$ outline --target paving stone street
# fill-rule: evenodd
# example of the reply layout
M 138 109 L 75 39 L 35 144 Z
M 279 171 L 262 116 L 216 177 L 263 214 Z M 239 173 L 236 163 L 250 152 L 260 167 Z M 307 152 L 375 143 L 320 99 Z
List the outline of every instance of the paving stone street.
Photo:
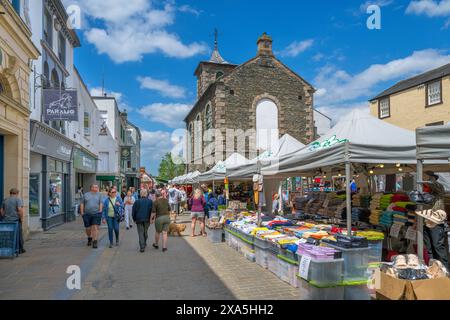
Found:
M 298 291 L 255 263 L 250 262 L 224 243 L 213 244 L 203 237 L 190 238 L 190 225 L 186 230 L 183 237 L 169 237 L 168 251 L 164 253 L 151 247 L 154 236 L 154 227 L 150 226 L 149 245 L 145 253 L 139 253 L 137 232 L 135 228 L 128 230 L 121 226 L 121 242 L 119 247 L 109 248 L 106 230 L 102 225 L 99 248 L 95 250 L 87 246 L 81 220 L 76 221 L 45 232 L 33 234 L 30 240 L 25 243 L 26 253 L 12 260 L 4 259 L 0 260 L 0 300 L 13 299 L 73 299 L 77 300 L 110 299 L 114 300 L 141 299 L 209 300 L 242 299 L 272 300 L 287 299 L 298 299 Z M 69 265 L 78 265 L 81 270 L 82 283 L 81 290 L 69 290 L 66 286 L 66 280 L 70 275 L 65 272 Z M 189 223 L 189 215 L 179 217 L 178 223 Z

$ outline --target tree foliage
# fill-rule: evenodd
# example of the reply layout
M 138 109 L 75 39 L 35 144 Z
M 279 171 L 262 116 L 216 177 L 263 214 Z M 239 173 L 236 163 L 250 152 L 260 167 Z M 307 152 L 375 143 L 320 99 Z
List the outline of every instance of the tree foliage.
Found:
M 178 164 L 174 162 L 171 153 L 166 153 L 168 154 L 165 154 L 160 163 L 159 168 L 159 178 L 162 179 L 166 180 L 170 180 L 185 173 L 185 165 L 183 164 Z M 175 161 L 178 162 L 180 161 Z

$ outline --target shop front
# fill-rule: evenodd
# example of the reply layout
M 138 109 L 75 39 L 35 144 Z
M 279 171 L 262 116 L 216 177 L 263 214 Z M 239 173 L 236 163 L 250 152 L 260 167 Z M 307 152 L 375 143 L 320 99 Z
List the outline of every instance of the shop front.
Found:
M 47 230 L 71 220 L 70 218 L 73 214 L 71 188 L 71 162 L 74 143 L 58 132 L 37 121 L 31 121 L 31 149 L 30 162 L 31 166 L 30 181 L 30 228 L 33 230 Z
M 74 199 L 74 205 L 76 206 L 76 210 L 78 210 L 78 206 L 81 198 L 78 190 L 82 188 L 83 193 L 90 191 L 90 186 L 96 182 L 97 162 L 98 158 L 93 154 L 91 152 L 80 146 L 74 147 L 73 160 L 73 170 L 74 176 L 72 179 L 73 183 L 71 188 L 72 192 L 72 199 Z M 72 215 L 72 219 L 74 218 Z

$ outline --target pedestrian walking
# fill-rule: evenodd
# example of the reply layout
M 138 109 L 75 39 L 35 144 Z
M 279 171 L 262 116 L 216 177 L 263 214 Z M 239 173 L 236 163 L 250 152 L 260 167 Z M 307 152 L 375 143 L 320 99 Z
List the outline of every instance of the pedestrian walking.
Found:
M 114 233 L 116 238 L 116 246 L 120 245 L 119 244 L 119 235 L 120 223 L 122 219 L 123 215 L 123 204 L 122 200 L 119 195 L 117 195 L 117 188 L 112 188 L 108 196 L 104 201 L 103 206 L 103 223 L 107 222 L 108 230 L 108 234 L 110 243 L 109 248 L 113 248 L 113 239 Z
M 171 213 L 173 214 L 177 214 L 178 216 L 178 209 L 180 197 L 181 196 L 180 193 L 177 188 L 173 185 L 171 185 L 168 191 L 168 196 L 169 204 L 171 209 Z
M 139 195 L 136 190 L 135 187 L 130 187 L 130 191 L 132 192 L 132 196 L 136 199 L 138 199 Z
M 128 187 L 124 186 L 123 185 L 122 190 L 120 195 L 123 201 L 124 201 L 124 199 L 127 195 L 127 188 Z
M 192 223 L 191 224 L 192 234 L 190 236 L 195 237 L 195 230 L 197 219 L 200 223 L 201 233 L 201 235 L 206 236 L 205 227 L 205 220 L 204 222 L 205 214 L 205 210 L 206 202 L 202 192 L 200 189 L 196 189 L 193 196 L 190 200 L 191 214 Z
M 151 216 L 153 205 L 153 201 L 148 198 L 148 192 L 145 188 L 140 191 L 140 199 L 135 201 L 132 207 L 132 216 L 133 220 L 136 224 L 139 240 L 140 252 L 144 252 L 147 245 L 148 233 L 149 225 L 150 227 Z
M 273 214 L 278 215 L 278 213 L 280 209 L 280 203 L 279 196 L 276 192 L 273 197 L 272 206 L 272 212 Z
M 18 222 L 18 242 L 19 254 L 25 253 L 23 237 L 22 225 L 24 217 L 24 209 L 23 200 L 19 196 L 19 190 L 16 188 L 12 188 L 10 191 L 10 197 L 3 200 L 2 205 L 0 209 L 0 214 L 3 222 Z
M 94 249 L 98 247 L 98 241 L 99 227 L 102 221 L 103 199 L 102 195 L 99 191 L 99 188 L 97 184 L 91 184 L 90 191 L 84 194 L 81 200 L 80 207 L 80 213 L 82 217 L 84 223 L 86 234 L 88 238 L 88 246 L 92 246 Z
M 136 198 L 132 195 L 132 191 L 128 191 L 126 196 L 123 198 L 125 209 L 125 218 L 126 228 L 128 231 L 131 227 L 132 229 L 132 224 L 130 223 L 130 219 L 132 215 L 132 210 L 134 202 L 135 204 Z
M 152 208 L 151 223 L 155 223 L 155 241 L 153 245 L 154 248 L 157 249 L 159 248 L 159 243 L 161 232 L 162 234 L 162 244 L 163 246 L 162 251 L 165 252 L 167 251 L 167 247 L 168 233 L 170 222 L 170 207 L 167 199 L 162 196 L 161 192 L 157 191 L 156 194 L 156 200 L 154 203 Z
M 184 214 L 184 211 L 187 210 L 187 194 L 185 189 L 183 186 L 179 189 L 180 193 L 180 214 Z

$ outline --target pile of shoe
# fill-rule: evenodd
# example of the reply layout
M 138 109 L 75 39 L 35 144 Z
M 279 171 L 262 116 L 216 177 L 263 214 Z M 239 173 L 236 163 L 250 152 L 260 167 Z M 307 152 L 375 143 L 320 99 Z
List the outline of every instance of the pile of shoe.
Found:
M 420 263 L 417 255 L 411 254 L 405 255 L 398 255 L 393 258 L 393 262 L 390 264 L 384 263 L 381 267 L 381 271 L 392 277 L 404 280 L 418 280 L 435 279 L 449 276 L 448 275 L 448 272 L 444 265 L 440 261 L 436 260 L 430 260 L 430 265 L 428 266 Z

